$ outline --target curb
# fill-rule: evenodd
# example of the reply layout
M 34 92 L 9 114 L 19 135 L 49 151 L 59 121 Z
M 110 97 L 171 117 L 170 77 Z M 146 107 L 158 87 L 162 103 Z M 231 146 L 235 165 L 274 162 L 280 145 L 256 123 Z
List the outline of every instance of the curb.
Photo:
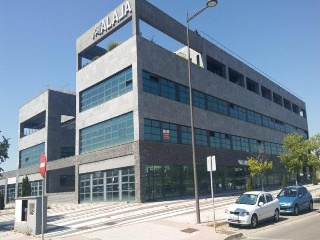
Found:
M 232 240 L 241 238 L 243 235 L 242 233 L 238 233 L 230 235 L 223 240 Z

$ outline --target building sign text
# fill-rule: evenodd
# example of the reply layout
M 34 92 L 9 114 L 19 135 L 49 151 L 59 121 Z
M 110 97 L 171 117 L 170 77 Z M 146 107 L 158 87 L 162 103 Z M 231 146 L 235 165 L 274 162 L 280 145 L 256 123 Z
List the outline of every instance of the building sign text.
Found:
M 130 13 L 132 13 L 132 9 L 128 0 L 121 5 L 121 9 L 117 9 L 113 12 L 111 16 L 108 16 L 100 22 L 98 26 L 96 27 L 92 36 L 93 40 L 98 36 L 100 36 L 111 29 L 115 26 L 115 24 L 122 22 L 125 19 L 130 16 Z

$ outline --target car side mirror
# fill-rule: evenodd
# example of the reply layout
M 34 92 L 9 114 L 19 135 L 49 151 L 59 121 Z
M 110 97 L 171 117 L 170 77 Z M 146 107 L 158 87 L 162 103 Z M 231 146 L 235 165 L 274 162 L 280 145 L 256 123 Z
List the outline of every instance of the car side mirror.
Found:
M 275 198 L 279 198 L 279 194 L 275 196 L 277 197 Z
M 260 207 L 264 205 L 264 203 L 263 202 L 259 202 L 258 205 L 259 207 L 260 205 Z

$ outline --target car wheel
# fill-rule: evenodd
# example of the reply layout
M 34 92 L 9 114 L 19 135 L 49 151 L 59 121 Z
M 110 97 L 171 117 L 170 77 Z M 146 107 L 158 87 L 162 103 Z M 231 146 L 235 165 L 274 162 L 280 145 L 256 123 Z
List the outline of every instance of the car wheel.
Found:
M 257 215 L 254 214 L 251 219 L 251 226 L 252 228 L 256 228 L 257 224 L 258 224 L 258 220 Z
M 308 211 L 313 211 L 313 203 L 314 202 L 310 201 L 308 209 L 310 210 Z
M 297 204 L 294 206 L 294 215 L 299 215 L 299 208 Z
M 274 221 L 277 222 L 279 221 L 279 211 L 277 208 L 274 213 Z

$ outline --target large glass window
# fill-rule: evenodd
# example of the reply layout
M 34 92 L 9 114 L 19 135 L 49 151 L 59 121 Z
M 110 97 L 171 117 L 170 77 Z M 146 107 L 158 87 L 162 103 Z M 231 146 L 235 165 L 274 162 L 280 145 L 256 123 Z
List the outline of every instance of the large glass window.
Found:
M 134 201 L 135 199 L 135 181 L 134 168 L 132 167 L 128 167 L 130 168 L 125 168 L 121 170 L 121 175 L 122 173 L 121 179 L 122 201 Z
M 34 196 L 41 196 L 42 194 L 42 181 L 40 180 L 38 181 L 32 181 L 31 184 L 31 195 Z
M 132 68 L 130 67 L 116 74 L 111 77 L 105 79 L 99 83 L 85 90 L 80 93 L 80 111 L 84 111 L 91 108 L 117 97 L 130 91 L 132 91 Z
M 80 153 L 83 153 L 105 148 L 133 141 L 133 113 L 131 112 L 114 118 L 80 130 Z
M 238 151 L 251 152 L 264 152 L 275 155 L 283 153 L 282 145 L 274 143 L 266 142 L 262 145 L 260 140 L 252 139 L 244 138 L 246 137 L 237 136 L 195 128 L 195 145 L 200 146 L 209 147 L 219 149 L 230 149 Z M 144 119 L 144 130 L 145 140 L 151 141 L 155 141 L 173 143 L 179 143 L 189 145 L 191 145 L 191 127 L 183 126 L 165 122 L 161 122 L 156 120 Z
M 90 188 L 91 184 L 91 174 L 81 174 L 80 177 L 80 202 L 90 202 L 91 200 Z
M 284 123 L 279 120 L 275 119 L 269 117 L 242 107 L 238 106 L 234 104 L 193 89 L 192 91 L 193 97 L 193 106 L 199 108 L 225 115 L 238 119 L 269 128 L 288 133 L 297 132 L 307 138 L 308 135 L 306 131 Z M 188 104 L 190 100 L 189 91 L 188 87 L 174 82 L 160 77 L 147 72 L 143 70 L 143 87 L 144 91 L 183 103 Z
M 127 168 L 114 169 L 83 174 L 80 175 L 80 202 L 85 202 L 108 201 L 135 201 L 135 182 L 134 167 L 125 167 Z
M 104 197 L 103 195 L 104 177 L 104 173 L 100 171 L 98 172 L 94 172 L 92 175 L 92 201 L 103 201 Z
M 15 201 L 15 184 L 8 184 L 7 187 L 7 197 L 8 203 L 11 203 Z
M 19 167 L 22 168 L 33 165 L 39 164 L 40 156 L 43 153 L 45 153 L 45 143 L 42 143 L 34 146 L 20 151 L 19 156 L 20 154 L 19 161 Z

